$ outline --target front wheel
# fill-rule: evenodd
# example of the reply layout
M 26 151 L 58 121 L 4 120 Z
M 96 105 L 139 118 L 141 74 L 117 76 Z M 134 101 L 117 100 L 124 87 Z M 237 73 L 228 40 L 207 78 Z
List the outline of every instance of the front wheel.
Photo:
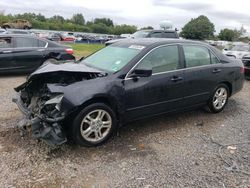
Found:
M 96 146 L 101 144 L 108 140 L 109 138 L 115 130 L 117 125 L 116 120 L 116 116 L 112 109 L 107 105 L 103 103 L 95 103 L 86 107 L 79 113 L 75 119 L 73 124 L 72 135 L 73 140 L 78 144 L 82 146 Z
M 217 86 L 213 93 L 208 102 L 208 107 L 211 112 L 216 113 L 221 112 L 224 108 L 226 105 L 228 101 L 229 95 L 229 90 L 226 84 L 221 84 Z

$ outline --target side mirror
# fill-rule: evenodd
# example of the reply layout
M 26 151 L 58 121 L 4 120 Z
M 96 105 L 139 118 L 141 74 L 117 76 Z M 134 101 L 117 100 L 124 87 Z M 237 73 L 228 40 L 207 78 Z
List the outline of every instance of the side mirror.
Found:
M 152 69 L 135 69 L 131 75 L 131 77 L 150 77 L 152 74 Z
M 228 49 L 226 48 L 224 48 L 224 51 L 228 51 Z

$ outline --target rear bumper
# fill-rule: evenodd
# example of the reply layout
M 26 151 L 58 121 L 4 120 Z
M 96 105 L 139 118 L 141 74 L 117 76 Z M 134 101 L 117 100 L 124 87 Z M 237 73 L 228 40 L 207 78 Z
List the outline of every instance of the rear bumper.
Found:
M 50 118 L 45 117 L 40 115 L 33 115 L 31 111 L 25 106 L 21 99 L 19 94 L 18 94 L 12 98 L 12 101 L 18 106 L 19 110 L 23 113 L 24 117 L 24 118 L 18 126 L 21 131 L 29 131 L 28 127 L 32 128 L 31 129 L 32 135 L 33 138 L 40 139 L 44 141 L 48 144 L 52 146 L 60 145 L 66 142 L 68 140 L 67 139 L 60 124 L 60 122 L 64 120 L 64 117 Z
M 246 79 L 249 79 L 250 81 L 250 67 L 245 67 L 245 75 Z

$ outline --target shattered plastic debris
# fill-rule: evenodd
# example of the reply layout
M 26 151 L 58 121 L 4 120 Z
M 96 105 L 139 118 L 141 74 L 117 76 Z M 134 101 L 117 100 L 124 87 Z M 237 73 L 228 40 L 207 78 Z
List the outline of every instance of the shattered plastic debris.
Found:
M 237 146 L 228 146 L 227 148 L 231 154 L 234 154 L 237 148 L 235 147 Z

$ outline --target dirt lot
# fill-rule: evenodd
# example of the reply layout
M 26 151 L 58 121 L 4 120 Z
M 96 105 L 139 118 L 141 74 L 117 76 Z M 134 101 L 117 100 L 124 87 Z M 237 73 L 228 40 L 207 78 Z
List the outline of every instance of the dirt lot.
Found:
M 9 76 L 0 78 L 0 97 L 1 101 L 0 112 L 0 187 L 148 187 L 220 187 L 224 188 L 235 187 L 250 187 L 250 88 L 250 82 L 246 81 L 244 88 L 241 92 L 231 98 L 225 110 L 219 114 L 212 114 L 199 110 L 168 116 L 162 116 L 154 119 L 137 122 L 121 129 L 120 134 L 103 146 L 92 148 L 83 148 L 70 144 L 56 148 L 52 148 L 27 136 L 22 138 L 15 127 L 21 115 L 17 108 L 11 101 L 11 97 L 14 93 L 12 88 L 25 80 L 24 76 Z M 242 143 L 237 145 L 233 143 Z

